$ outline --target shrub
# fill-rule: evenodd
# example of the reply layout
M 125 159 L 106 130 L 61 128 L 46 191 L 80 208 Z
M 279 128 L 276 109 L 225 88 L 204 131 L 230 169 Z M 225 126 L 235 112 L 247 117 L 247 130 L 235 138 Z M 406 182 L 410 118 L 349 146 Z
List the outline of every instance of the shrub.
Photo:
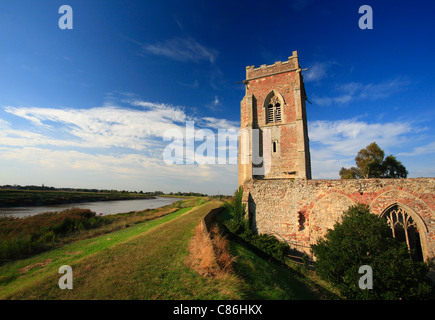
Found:
M 58 212 L 48 212 L 24 218 L 19 218 L 9 217 L 0 219 L 0 259 L 7 259 L 18 258 L 45 250 L 54 244 L 57 239 L 78 231 L 96 228 L 104 224 L 110 223 L 111 220 L 104 217 L 98 217 L 95 212 L 85 209 L 72 208 Z
M 325 237 L 312 246 L 312 250 L 316 258 L 316 270 L 323 279 L 335 285 L 346 298 L 351 299 L 409 299 L 424 298 L 430 291 L 430 281 L 427 276 L 429 268 L 425 263 L 413 261 L 406 245 L 392 237 L 390 229 L 386 221 L 369 212 L 368 206 L 360 204 L 350 208 L 343 214 L 342 221 L 335 224 L 333 229 L 328 230 Z M 359 280 L 361 276 L 359 269 L 363 264 L 371 267 L 373 271 L 373 289 L 363 290 L 359 288 Z
M 269 255 L 282 262 L 284 262 L 286 253 L 288 253 L 288 249 L 289 249 L 287 244 L 276 239 L 274 236 L 265 234 L 256 235 L 252 232 L 246 232 L 241 236 L 250 243 L 265 253 Z

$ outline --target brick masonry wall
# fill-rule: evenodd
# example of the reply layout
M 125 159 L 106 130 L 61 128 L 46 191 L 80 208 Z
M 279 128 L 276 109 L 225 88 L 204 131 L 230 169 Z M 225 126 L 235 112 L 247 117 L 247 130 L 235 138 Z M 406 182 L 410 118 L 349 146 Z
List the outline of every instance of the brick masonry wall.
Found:
M 309 157 L 308 136 L 306 132 L 305 104 L 303 94 L 303 83 L 300 71 L 297 53 L 293 52 L 288 61 L 282 62 L 278 61 L 271 65 L 263 65 L 257 68 L 249 65 L 246 69 L 246 93 L 241 102 L 241 129 L 259 129 L 268 139 L 263 140 L 260 154 L 271 156 L 267 167 L 271 169 L 266 171 L 266 178 L 293 178 L 298 177 L 302 178 L 311 177 L 311 171 Z M 281 121 L 272 123 L 266 123 L 267 105 L 273 95 L 279 98 L 281 106 Z M 239 170 L 239 183 L 242 184 L 245 179 L 249 178 L 249 169 L 243 163 Z M 276 145 L 275 152 L 271 152 L 272 144 Z M 301 157 L 301 152 L 304 152 L 304 157 Z
M 422 244 L 423 254 L 427 260 L 435 261 L 435 178 L 418 178 L 414 179 L 374 179 L 340 180 L 273 179 L 265 180 L 250 180 L 244 183 L 245 197 L 248 203 L 248 209 L 253 218 L 254 226 L 259 233 L 272 234 L 300 251 L 310 252 L 309 246 L 325 235 L 327 229 L 332 229 L 335 222 L 340 220 L 343 212 L 349 207 L 357 203 L 363 203 L 369 205 L 372 213 L 380 216 L 390 207 L 396 204 L 404 208 L 417 223 Z
M 267 96 L 273 89 L 280 93 L 284 100 L 285 106 L 282 106 L 282 111 L 283 123 L 290 123 L 296 121 L 295 100 L 295 96 L 294 89 L 300 86 L 299 81 L 300 74 L 294 72 L 273 75 L 250 81 L 246 89 L 247 93 L 252 94 L 255 98 L 257 103 L 255 116 L 258 127 L 266 126 L 266 117 L 264 103 Z

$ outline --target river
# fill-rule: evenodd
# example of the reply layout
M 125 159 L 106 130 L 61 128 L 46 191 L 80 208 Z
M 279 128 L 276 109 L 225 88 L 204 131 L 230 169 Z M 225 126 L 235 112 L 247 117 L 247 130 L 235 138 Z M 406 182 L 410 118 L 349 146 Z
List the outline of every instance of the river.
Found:
M 74 207 L 88 209 L 102 215 L 108 215 L 133 211 L 138 211 L 146 209 L 152 209 L 168 205 L 174 202 L 183 199 L 168 197 L 156 197 L 156 199 L 143 199 L 127 200 L 105 201 L 89 202 L 66 204 L 43 206 L 14 207 L 8 208 L 0 208 L 0 216 L 6 216 L 23 217 L 30 216 L 45 212 L 57 211 Z

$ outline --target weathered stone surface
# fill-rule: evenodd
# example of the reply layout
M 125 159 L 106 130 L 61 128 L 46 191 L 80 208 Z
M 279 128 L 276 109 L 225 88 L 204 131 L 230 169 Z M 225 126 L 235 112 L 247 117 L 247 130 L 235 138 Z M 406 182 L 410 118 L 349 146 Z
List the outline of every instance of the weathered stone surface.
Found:
M 287 242 L 301 251 L 309 252 L 309 247 L 325 234 L 328 229 L 332 229 L 345 210 L 356 203 L 368 204 L 372 213 L 381 216 L 394 204 L 404 208 L 412 217 L 418 223 L 424 258 L 428 260 L 435 260 L 435 178 L 417 178 L 413 179 L 373 179 L 351 180 L 329 180 L 277 179 L 249 180 L 244 185 L 244 192 L 249 193 L 248 209 L 254 220 L 256 229 L 260 233 L 274 234 L 278 238 Z

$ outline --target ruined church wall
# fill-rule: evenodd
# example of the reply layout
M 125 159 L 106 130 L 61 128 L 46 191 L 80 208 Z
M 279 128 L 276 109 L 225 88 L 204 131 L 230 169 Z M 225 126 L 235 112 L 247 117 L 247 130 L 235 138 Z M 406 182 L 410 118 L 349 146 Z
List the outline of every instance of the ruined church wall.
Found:
M 248 180 L 244 185 L 248 209 L 253 218 L 254 226 L 259 233 L 272 234 L 279 239 L 287 242 L 290 246 L 302 251 L 309 252 L 309 246 L 315 242 L 326 233 L 327 229 L 332 229 L 335 222 L 340 220 L 343 212 L 349 207 L 357 203 L 363 203 L 369 205 L 371 212 L 380 215 L 392 205 L 397 204 L 417 214 L 421 230 L 421 235 L 426 243 L 424 245 L 426 259 L 434 260 L 435 256 L 435 178 L 416 178 L 414 179 L 374 179 L 340 180 L 273 179 L 263 180 Z

